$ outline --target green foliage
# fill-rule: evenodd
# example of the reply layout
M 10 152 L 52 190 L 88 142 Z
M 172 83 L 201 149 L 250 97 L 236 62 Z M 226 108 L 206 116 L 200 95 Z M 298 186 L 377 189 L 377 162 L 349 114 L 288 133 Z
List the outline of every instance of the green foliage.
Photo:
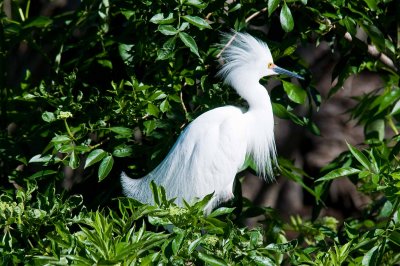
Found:
M 203 1 L 197 0 L 135 1 L 121 0 L 82 1 L 74 11 L 61 9 L 49 16 L 34 10 L 31 0 L 0 2 L 0 190 L 0 261 L 2 265 L 30 264 L 96 264 L 151 265 L 155 264 L 202 265 L 394 265 L 400 263 L 400 234 L 399 221 L 400 187 L 399 154 L 400 89 L 398 68 L 400 53 L 398 30 L 398 1 L 311 1 L 299 0 Z M 326 42 L 340 57 L 331 77 L 335 81 L 329 93 L 329 98 L 340 90 L 349 76 L 366 72 L 378 74 L 382 82 L 380 87 L 355 97 L 356 105 L 351 111 L 351 117 L 364 127 L 365 140 L 362 146 L 348 145 L 348 150 L 322 169 L 319 177 L 313 178 L 285 157 L 279 160 L 282 175 L 300 184 L 315 200 L 314 219 L 310 220 L 296 216 L 284 223 L 273 209 L 253 206 L 239 195 L 235 207 L 220 207 L 205 217 L 202 211 L 210 196 L 180 208 L 167 198 L 163 189 L 152 185 L 156 206 L 148 206 L 127 198 L 111 199 L 121 195 L 118 185 L 120 170 L 128 170 L 132 176 L 142 177 L 162 159 L 183 127 L 201 113 L 214 107 L 230 103 L 241 106 L 242 100 L 216 78 L 219 33 L 231 30 L 245 30 L 267 40 L 276 62 L 306 77 L 297 85 L 284 79 L 271 92 L 274 114 L 306 128 L 315 135 L 321 135 L 318 127 L 312 120 L 312 113 L 323 107 L 323 102 L 305 62 L 298 57 L 296 50 L 301 44 Z M 317 218 L 326 198 L 331 181 L 340 178 L 349 178 L 363 194 L 373 199 L 359 218 L 349 217 L 343 222 L 330 217 Z M 242 225 L 244 218 L 263 217 L 259 227 L 250 230 Z M 65 184 L 68 171 L 72 172 L 71 191 L 60 188 L 62 178 Z M 259 26 L 267 26 L 267 37 L 256 30 Z M 300 105 L 307 110 L 305 117 L 296 111 Z M 360 40 L 357 32 L 361 29 L 366 34 L 365 40 Z M 251 168 L 251 159 L 244 165 Z

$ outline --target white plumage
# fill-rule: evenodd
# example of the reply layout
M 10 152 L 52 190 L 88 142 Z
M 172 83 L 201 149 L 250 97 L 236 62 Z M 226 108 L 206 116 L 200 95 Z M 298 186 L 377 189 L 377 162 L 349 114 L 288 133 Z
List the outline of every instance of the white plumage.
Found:
M 298 78 L 302 77 L 274 65 L 272 57 L 267 45 L 248 34 L 242 33 L 234 33 L 235 38 L 222 54 L 225 62 L 219 73 L 226 83 L 233 87 L 241 97 L 247 101 L 249 106 L 248 111 L 232 106 L 219 107 L 202 114 L 188 125 L 181 134 L 167 156 L 151 173 L 140 179 L 131 179 L 123 172 L 121 176 L 123 192 L 126 196 L 134 198 L 144 203 L 152 204 L 153 200 L 150 185 L 151 180 L 164 187 L 169 198 L 177 198 L 177 203 L 182 205 L 182 198 L 189 202 L 196 198 L 201 198 L 208 194 L 214 192 L 214 196 L 206 208 L 207 213 L 221 201 L 225 201 L 233 197 L 232 189 L 235 176 L 244 164 L 246 155 L 251 156 L 256 164 L 259 174 L 265 178 L 273 178 L 273 166 L 277 164 L 274 136 L 274 122 L 271 102 L 267 90 L 258 82 L 262 77 L 280 73 L 287 74 Z

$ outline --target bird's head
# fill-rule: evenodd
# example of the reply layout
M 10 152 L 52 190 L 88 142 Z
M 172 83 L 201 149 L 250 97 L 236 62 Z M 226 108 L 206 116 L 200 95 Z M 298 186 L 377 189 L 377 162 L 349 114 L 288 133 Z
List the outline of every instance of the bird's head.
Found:
M 247 75 L 254 75 L 257 79 L 267 76 L 282 74 L 301 79 L 304 79 L 299 75 L 279 67 L 274 64 L 271 53 L 267 44 L 246 33 L 235 33 L 226 35 L 227 40 L 232 40 L 226 47 L 222 55 L 225 62 L 218 74 L 224 77 L 226 83 L 231 83 L 240 72 L 240 76 Z

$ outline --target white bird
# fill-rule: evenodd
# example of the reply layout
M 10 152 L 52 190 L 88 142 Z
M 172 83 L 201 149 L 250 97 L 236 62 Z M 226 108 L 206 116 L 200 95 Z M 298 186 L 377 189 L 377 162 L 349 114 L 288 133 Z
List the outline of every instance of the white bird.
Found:
M 127 196 L 148 204 L 153 204 L 153 199 L 150 187 L 151 180 L 164 187 L 168 198 L 177 198 L 177 204 L 182 205 L 182 199 L 188 202 L 214 192 L 213 198 L 205 208 L 207 214 L 219 203 L 233 198 L 233 185 L 236 174 L 244 164 L 246 156 L 251 156 L 256 165 L 259 174 L 263 177 L 273 179 L 273 167 L 277 165 L 274 135 L 274 121 L 272 107 L 268 91 L 258 82 L 262 77 L 280 74 L 284 74 L 298 78 L 303 77 L 274 65 L 273 59 L 267 44 L 245 33 L 235 33 L 227 37 L 234 37 L 233 41 L 222 53 L 225 63 L 219 72 L 225 83 L 233 87 L 240 96 L 247 101 L 249 108 L 245 110 L 234 106 L 226 106 L 213 109 L 202 114 L 189 124 L 181 134 L 167 156 L 151 173 L 140 179 L 132 179 L 122 172 L 121 179 L 123 193 Z

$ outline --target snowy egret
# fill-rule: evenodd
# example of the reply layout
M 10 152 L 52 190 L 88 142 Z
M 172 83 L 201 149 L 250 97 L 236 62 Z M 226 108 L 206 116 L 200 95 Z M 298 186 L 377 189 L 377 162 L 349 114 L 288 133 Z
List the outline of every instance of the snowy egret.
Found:
M 121 176 L 123 192 L 126 196 L 134 198 L 144 203 L 152 204 L 153 200 L 150 185 L 151 180 L 164 187 L 169 198 L 177 198 L 177 203 L 181 205 L 183 199 L 188 202 L 214 192 L 213 197 L 205 209 L 206 213 L 211 211 L 219 202 L 226 201 L 233 197 L 233 185 L 236 174 L 244 164 L 246 156 L 251 156 L 256 165 L 259 174 L 265 178 L 273 179 L 273 166 L 277 165 L 274 135 L 274 121 L 272 107 L 268 91 L 258 82 L 262 77 L 279 74 L 284 74 L 298 78 L 302 77 L 275 65 L 267 44 L 246 33 L 235 33 L 227 37 L 234 37 L 233 41 L 223 52 L 224 64 L 219 72 L 225 83 L 233 87 L 240 96 L 247 101 L 249 106 L 247 110 L 233 106 L 226 106 L 213 109 L 202 114 L 189 124 L 181 134 L 167 156 L 151 173 L 140 179 L 131 179 L 123 172 Z

